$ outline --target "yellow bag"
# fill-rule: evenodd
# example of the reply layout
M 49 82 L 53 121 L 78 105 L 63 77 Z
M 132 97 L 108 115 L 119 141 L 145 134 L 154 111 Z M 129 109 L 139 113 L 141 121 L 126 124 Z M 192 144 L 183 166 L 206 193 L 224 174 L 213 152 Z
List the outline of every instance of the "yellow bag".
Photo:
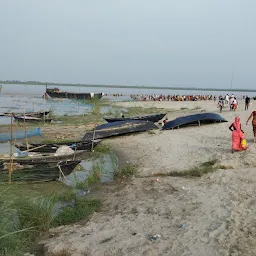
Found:
M 247 143 L 246 140 L 247 139 L 242 139 L 241 144 L 243 148 L 246 148 Z

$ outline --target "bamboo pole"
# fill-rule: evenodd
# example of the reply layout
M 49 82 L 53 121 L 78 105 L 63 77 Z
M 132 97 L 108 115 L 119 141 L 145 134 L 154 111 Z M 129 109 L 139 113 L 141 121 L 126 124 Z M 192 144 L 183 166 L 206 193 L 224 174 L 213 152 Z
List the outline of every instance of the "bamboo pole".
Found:
M 45 118 L 46 118 L 45 114 L 45 110 L 46 96 L 46 92 L 45 90 L 44 97 L 44 125 L 45 123 Z M 46 88 L 47 90 L 47 86 L 46 84 Z
M 95 122 L 94 133 L 93 131 L 92 145 L 91 150 L 93 153 L 93 146 L 95 137 L 96 129 L 97 124 Z
M 28 143 L 27 132 L 25 118 L 25 108 L 24 110 L 24 124 L 25 134 L 25 138 L 27 150 L 29 149 Z
M 11 135 L 10 144 L 10 158 L 9 173 L 9 182 L 7 183 L 11 184 L 12 177 L 13 167 L 13 112 L 11 115 L 11 122 L 10 131 Z
M 25 150 L 25 152 L 27 152 L 32 151 L 32 150 L 41 148 L 46 146 L 46 144 L 42 145 L 41 145 L 37 147 Z

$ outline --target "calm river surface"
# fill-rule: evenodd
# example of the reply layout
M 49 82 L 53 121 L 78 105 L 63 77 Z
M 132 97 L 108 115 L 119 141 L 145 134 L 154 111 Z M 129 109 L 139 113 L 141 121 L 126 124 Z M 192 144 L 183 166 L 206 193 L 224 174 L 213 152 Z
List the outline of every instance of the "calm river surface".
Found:
M 9 112 L 20 112 L 22 113 L 34 111 L 51 110 L 53 111 L 55 115 L 77 115 L 87 113 L 93 109 L 93 105 L 87 102 L 77 100 L 61 99 L 50 99 L 44 100 L 43 96 L 45 92 L 46 86 L 44 85 L 32 85 L 10 84 L 3 84 L 0 96 L 0 113 Z M 190 90 L 156 89 L 134 88 L 117 88 L 95 87 L 71 86 L 58 86 L 59 90 L 70 92 L 97 93 L 102 92 L 106 95 L 102 99 L 117 101 L 132 100 L 130 96 L 132 94 L 144 94 L 185 95 L 196 95 L 200 94 L 205 95 L 224 95 L 233 93 L 228 91 L 200 91 Z M 256 93 L 250 92 L 238 92 L 234 94 L 239 97 L 245 95 L 254 96 Z M 10 124 L 10 118 L 8 117 L 0 117 L 0 124 Z M 101 111 L 103 113 L 108 111 L 113 107 L 103 107 Z M 122 94 L 122 96 L 116 97 L 112 94 Z M 49 88 L 53 88 L 56 86 L 49 86 Z

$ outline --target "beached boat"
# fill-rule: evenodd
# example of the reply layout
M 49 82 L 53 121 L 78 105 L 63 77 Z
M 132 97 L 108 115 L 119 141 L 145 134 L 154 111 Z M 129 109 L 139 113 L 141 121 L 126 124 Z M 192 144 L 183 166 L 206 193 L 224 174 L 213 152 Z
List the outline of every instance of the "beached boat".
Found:
M 103 118 L 108 122 L 113 122 L 120 121 L 133 120 L 150 121 L 154 123 L 159 121 L 167 114 L 165 113 L 163 114 L 155 114 L 143 116 L 128 117 L 112 118 Z
M 11 180 L 14 181 L 43 181 L 57 180 L 64 175 L 66 176 L 70 174 L 81 161 L 79 160 L 69 160 L 63 161 L 58 162 L 54 161 L 43 162 L 31 163 L 28 164 L 24 163 L 23 164 L 17 163 L 13 163 L 12 168 L 12 173 Z M 0 167 L 0 182 L 8 182 L 9 176 L 9 168 L 10 162 L 1 162 Z
M 22 139 L 37 136 L 41 136 L 42 138 L 42 134 L 40 128 L 36 128 L 32 129 L 29 129 L 25 131 L 25 130 L 13 132 L 11 136 L 10 132 L 6 133 L 0 133 L 0 142 L 6 142 L 11 140 L 12 139 Z
M 90 100 L 94 98 L 96 98 L 101 99 L 104 94 L 102 93 L 82 93 L 68 92 L 64 92 L 57 88 L 53 88 L 53 89 L 46 88 L 46 94 L 50 96 L 51 97 L 56 98 L 60 98 L 77 99 L 86 100 Z
M 215 123 L 226 122 L 228 121 L 218 114 L 214 113 L 198 113 L 200 114 L 195 114 L 187 116 L 177 118 L 173 120 L 166 123 L 162 128 L 164 130 L 182 128 L 180 127 L 193 126 L 199 126 L 203 124 L 208 124 Z
M 35 112 L 27 112 L 26 111 L 25 116 L 34 117 L 43 118 L 44 116 L 48 116 L 50 112 L 51 111 L 39 111 Z M 22 116 L 25 114 L 23 113 L 18 113 L 14 112 L 12 113 L 8 112 L 4 112 L 6 113 L 1 113 L 0 116 L 12 116 L 10 115 L 17 116 Z
M 90 131 L 86 132 L 82 140 L 85 141 L 89 141 L 93 139 L 101 139 L 110 137 L 115 136 L 123 135 L 138 132 L 142 132 L 154 129 L 158 129 L 158 128 L 153 122 L 145 121 L 129 120 L 125 120 L 127 121 L 121 121 L 113 122 L 101 125 L 96 127 L 95 131 Z
M 41 162 L 55 161 L 68 160 L 77 160 L 84 159 L 88 157 L 89 157 L 91 152 L 87 150 L 77 150 L 71 153 L 60 154 L 52 153 L 40 153 L 36 152 L 32 153 L 29 153 L 28 156 L 22 156 L 24 157 L 19 156 L 13 157 L 13 162 L 27 164 Z M 0 156 L 0 162 L 2 161 L 6 161 L 10 158 L 9 154 L 3 154 L 1 155 Z
M 31 122 L 29 123 L 33 122 L 31 123 L 45 122 L 49 123 L 53 120 L 50 118 L 41 118 L 29 116 L 14 116 L 14 119 L 19 122 Z
M 15 147 L 22 151 L 36 152 L 40 152 L 51 153 L 56 152 L 56 151 L 59 147 L 63 145 L 67 145 L 69 147 L 74 150 L 90 150 L 95 147 L 99 144 L 101 140 L 94 140 L 93 142 L 91 141 L 79 141 L 64 143 L 66 142 L 61 142 L 45 144 L 36 143 L 32 143 L 28 144 L 28 148 L 27 145 L 25 143 L 21 143 L 15 144 Z

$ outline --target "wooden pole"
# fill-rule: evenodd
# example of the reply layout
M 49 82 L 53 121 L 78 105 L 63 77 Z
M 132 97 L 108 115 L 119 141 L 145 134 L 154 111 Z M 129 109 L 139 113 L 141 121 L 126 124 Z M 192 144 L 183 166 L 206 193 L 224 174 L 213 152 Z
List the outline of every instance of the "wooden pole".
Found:
M 95 124 L 93 136 L 92 141 L 92 145 L 91 150 L 93 153 L 93 146 L 95 137 L 96 129 L 96 124 Z
M 29 148 L 28 143 L 27 132 L 25 118 L 25 108 L 24 111 L 24 124 L 25 136 L 27 151 Z
M 46 119 L 45 114 L 45 108 L 46 96 L 46 92 L 45 90 L 44 99 L 44 125 L 45 123 L 45 117 Z M 47 90 L 47 86 L 46 84 L 46 88 Z
M 9 184 L 11 184 L 12 177 L 13 167 L 13 112 L 11 115 L 11 122 L 10 131 L 11 135 L 10 144 L 10 158 L 9 173 Z

